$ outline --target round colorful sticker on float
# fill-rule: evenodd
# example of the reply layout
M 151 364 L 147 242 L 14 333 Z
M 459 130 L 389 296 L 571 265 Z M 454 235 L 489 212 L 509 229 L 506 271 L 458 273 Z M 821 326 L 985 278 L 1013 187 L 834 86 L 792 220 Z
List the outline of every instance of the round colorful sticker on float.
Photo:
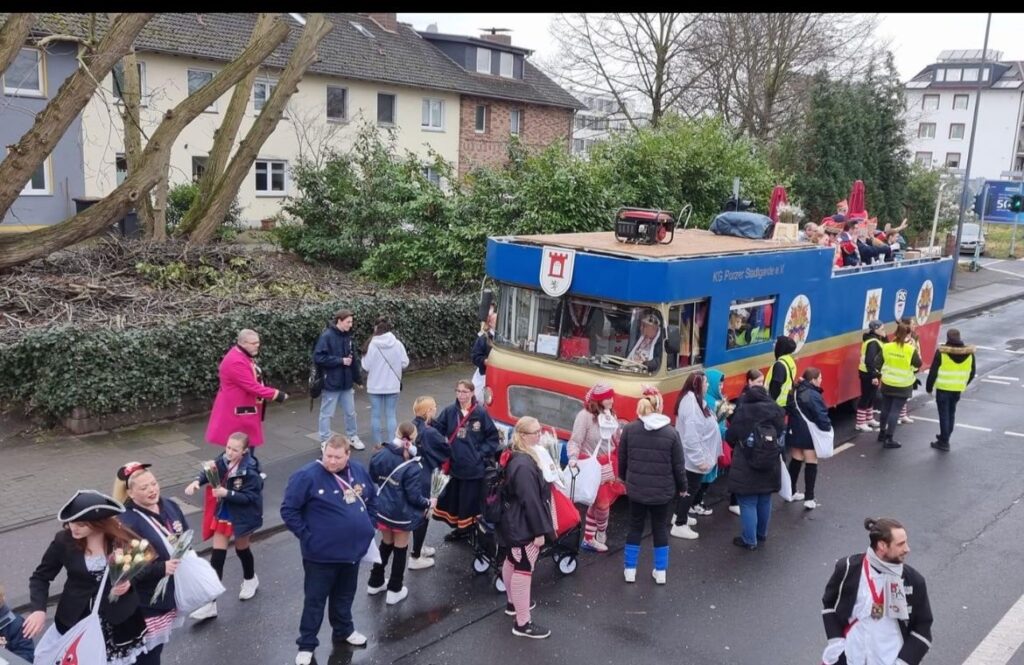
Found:
M 795 297 L 789 306 L 784 323 L 785 334 L 795 341 L 797 345 L 796 351 L 800 350 L 808 339 L 811 323 L 811 305 L 809 299 L 802 294 Z
M 897 321 L 903 317 L 908 297 L 908 291 L 902 288 L 897 291 L 895 300 L 894 313 L 894 317 Z
M 918 325 L 922 325 L 926 324 L 931 312 L 934 293 L 933 283 L 929 280 L 925 280 L 920 289 L 917 297 L 915 313 Z

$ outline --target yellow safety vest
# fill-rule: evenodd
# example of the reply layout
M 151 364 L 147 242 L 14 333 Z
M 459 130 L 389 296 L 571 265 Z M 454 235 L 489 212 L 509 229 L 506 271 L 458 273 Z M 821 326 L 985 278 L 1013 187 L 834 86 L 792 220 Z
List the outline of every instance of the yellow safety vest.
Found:
M 940 361 L 936 381 L 934 387 L 939 390 L 963 393 L 966 389 L 973 365 L 974 359 L 972 354 L 962 362 L 958 363 L 952 360 L 950 354 L 940 352 Z
M 882 370 L 881 382 L 885 385 L 898 388 L 911 387 L 914 383 L 916 378 L 912 363 L 912 359 L 916 348 L 909 342 L 901 346 L 894 342 L 889 342 L 883 345 L 883 356 L 884 362 Z
M 866 354 L 868 346 L 873 343 L 882 346 L 882 341 L 876 337 L 871 337 L 863 342 L 861 348 L 859 370 L 861 372 L 868 373 L 869 371 L 866 365 Z
M 796 365 L 795 361 L 791 355 L 787 354 L 778 358 L 776 362 L 782 362 L 785 366 L 787 371 L 786 376 L 776 402 L 779 406 L 786 407 L 791 392 L 793 387 L 794 378 L 796 373 Z M 769 369 L 765 381 L 766 386 L 771 385 L 775 363 L 773 363 Z

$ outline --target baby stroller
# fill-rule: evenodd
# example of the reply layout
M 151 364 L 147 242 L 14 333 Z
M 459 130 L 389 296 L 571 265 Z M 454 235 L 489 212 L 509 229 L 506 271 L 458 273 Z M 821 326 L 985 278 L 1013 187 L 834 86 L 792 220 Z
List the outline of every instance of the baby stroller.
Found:
M 538 560 L 549 557 L 556 563 L 561 574 L 566 575 L 574 573 L 578 564 L 578 557 L 583 534 L 583 524 L 573 500 L 575 493 L 575 480 L 578 472 L 572 472 L 568 497 L 558 487 L 552 487 L 553 517 L 557 538 L 552 542 L 546 542 L 539 552 Z M 484 574 L 490 571 L 494 577 L 493 585 L 497 592 L 502 593 L 506 591 L 501 575 L 501 563 L 498 559 L 495 532 L 496 525 L 491 524 L 479 517 L 470 538 L 470 543 L 474 550 L 473 569 L 476 574 Z

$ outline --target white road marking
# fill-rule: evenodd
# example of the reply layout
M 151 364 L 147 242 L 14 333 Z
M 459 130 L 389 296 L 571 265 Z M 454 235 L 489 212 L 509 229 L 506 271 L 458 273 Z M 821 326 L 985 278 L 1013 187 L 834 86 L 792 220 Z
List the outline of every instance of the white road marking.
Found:
M 999 349 L 997 349 L 993 347 L 979 345 L 975 345 L 977 349 L 990 350 L 994 351 Z
M 925 417 L 914 414 L 913 417 L 915 421 L 919 420 L 924 421 L 935 423 L 939 423 L 939 420 Z
M 1018 278 L 1024 279 L 1024 276 L 1019 273 L 1012 271 L 986 266 L 986 269 L 996 272 L 1008 275 Z
M 1020 437 L 1024 438 L 1024 433 L 1020 433 L 1011 431 L 1005 431 L 1004 434 L 1010 436 Z
M 973 430 L 987 432 L 992 432 L 991 428 L 982 427 L 959 423 L 956 423 L 955 427 L 960 427 Z
M 1008 381 L 1020 381 L 1019 377 L 1010 377 L 991 375 L 990 374 L 988 378 L 997 380 Z
M 1001 385 L 1008 386 L 1013 384 L 1008 381 L 997 380 L 986 378 L 979 380 L 982 382 Z
M 1009 662 L 1024 641 L 1024 596 L 1022 596 L 1007 612 L 965 661 L 962 665 L 1004 665 Z
M 837 455 L 844 451 L 854 447 L 856 445 L 851 442 L 846 442 L 834 448 L 833 456 Z

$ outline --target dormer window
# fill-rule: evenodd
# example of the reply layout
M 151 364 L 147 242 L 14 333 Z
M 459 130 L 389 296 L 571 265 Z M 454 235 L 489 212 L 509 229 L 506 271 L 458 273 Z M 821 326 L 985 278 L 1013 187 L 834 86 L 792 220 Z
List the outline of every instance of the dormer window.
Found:
M 514 69 L 513 65 L 514 61 L 514 57 L 512 53 L 504 52 L 500 52 L 499 56 L 500 58 L 500 65 L 499 70 L 500 76 L 508 78 L 514 78 Z
M 478 73 L 491 74 L 491 50 L 489 49 L 477 47 L 476 70 Z

